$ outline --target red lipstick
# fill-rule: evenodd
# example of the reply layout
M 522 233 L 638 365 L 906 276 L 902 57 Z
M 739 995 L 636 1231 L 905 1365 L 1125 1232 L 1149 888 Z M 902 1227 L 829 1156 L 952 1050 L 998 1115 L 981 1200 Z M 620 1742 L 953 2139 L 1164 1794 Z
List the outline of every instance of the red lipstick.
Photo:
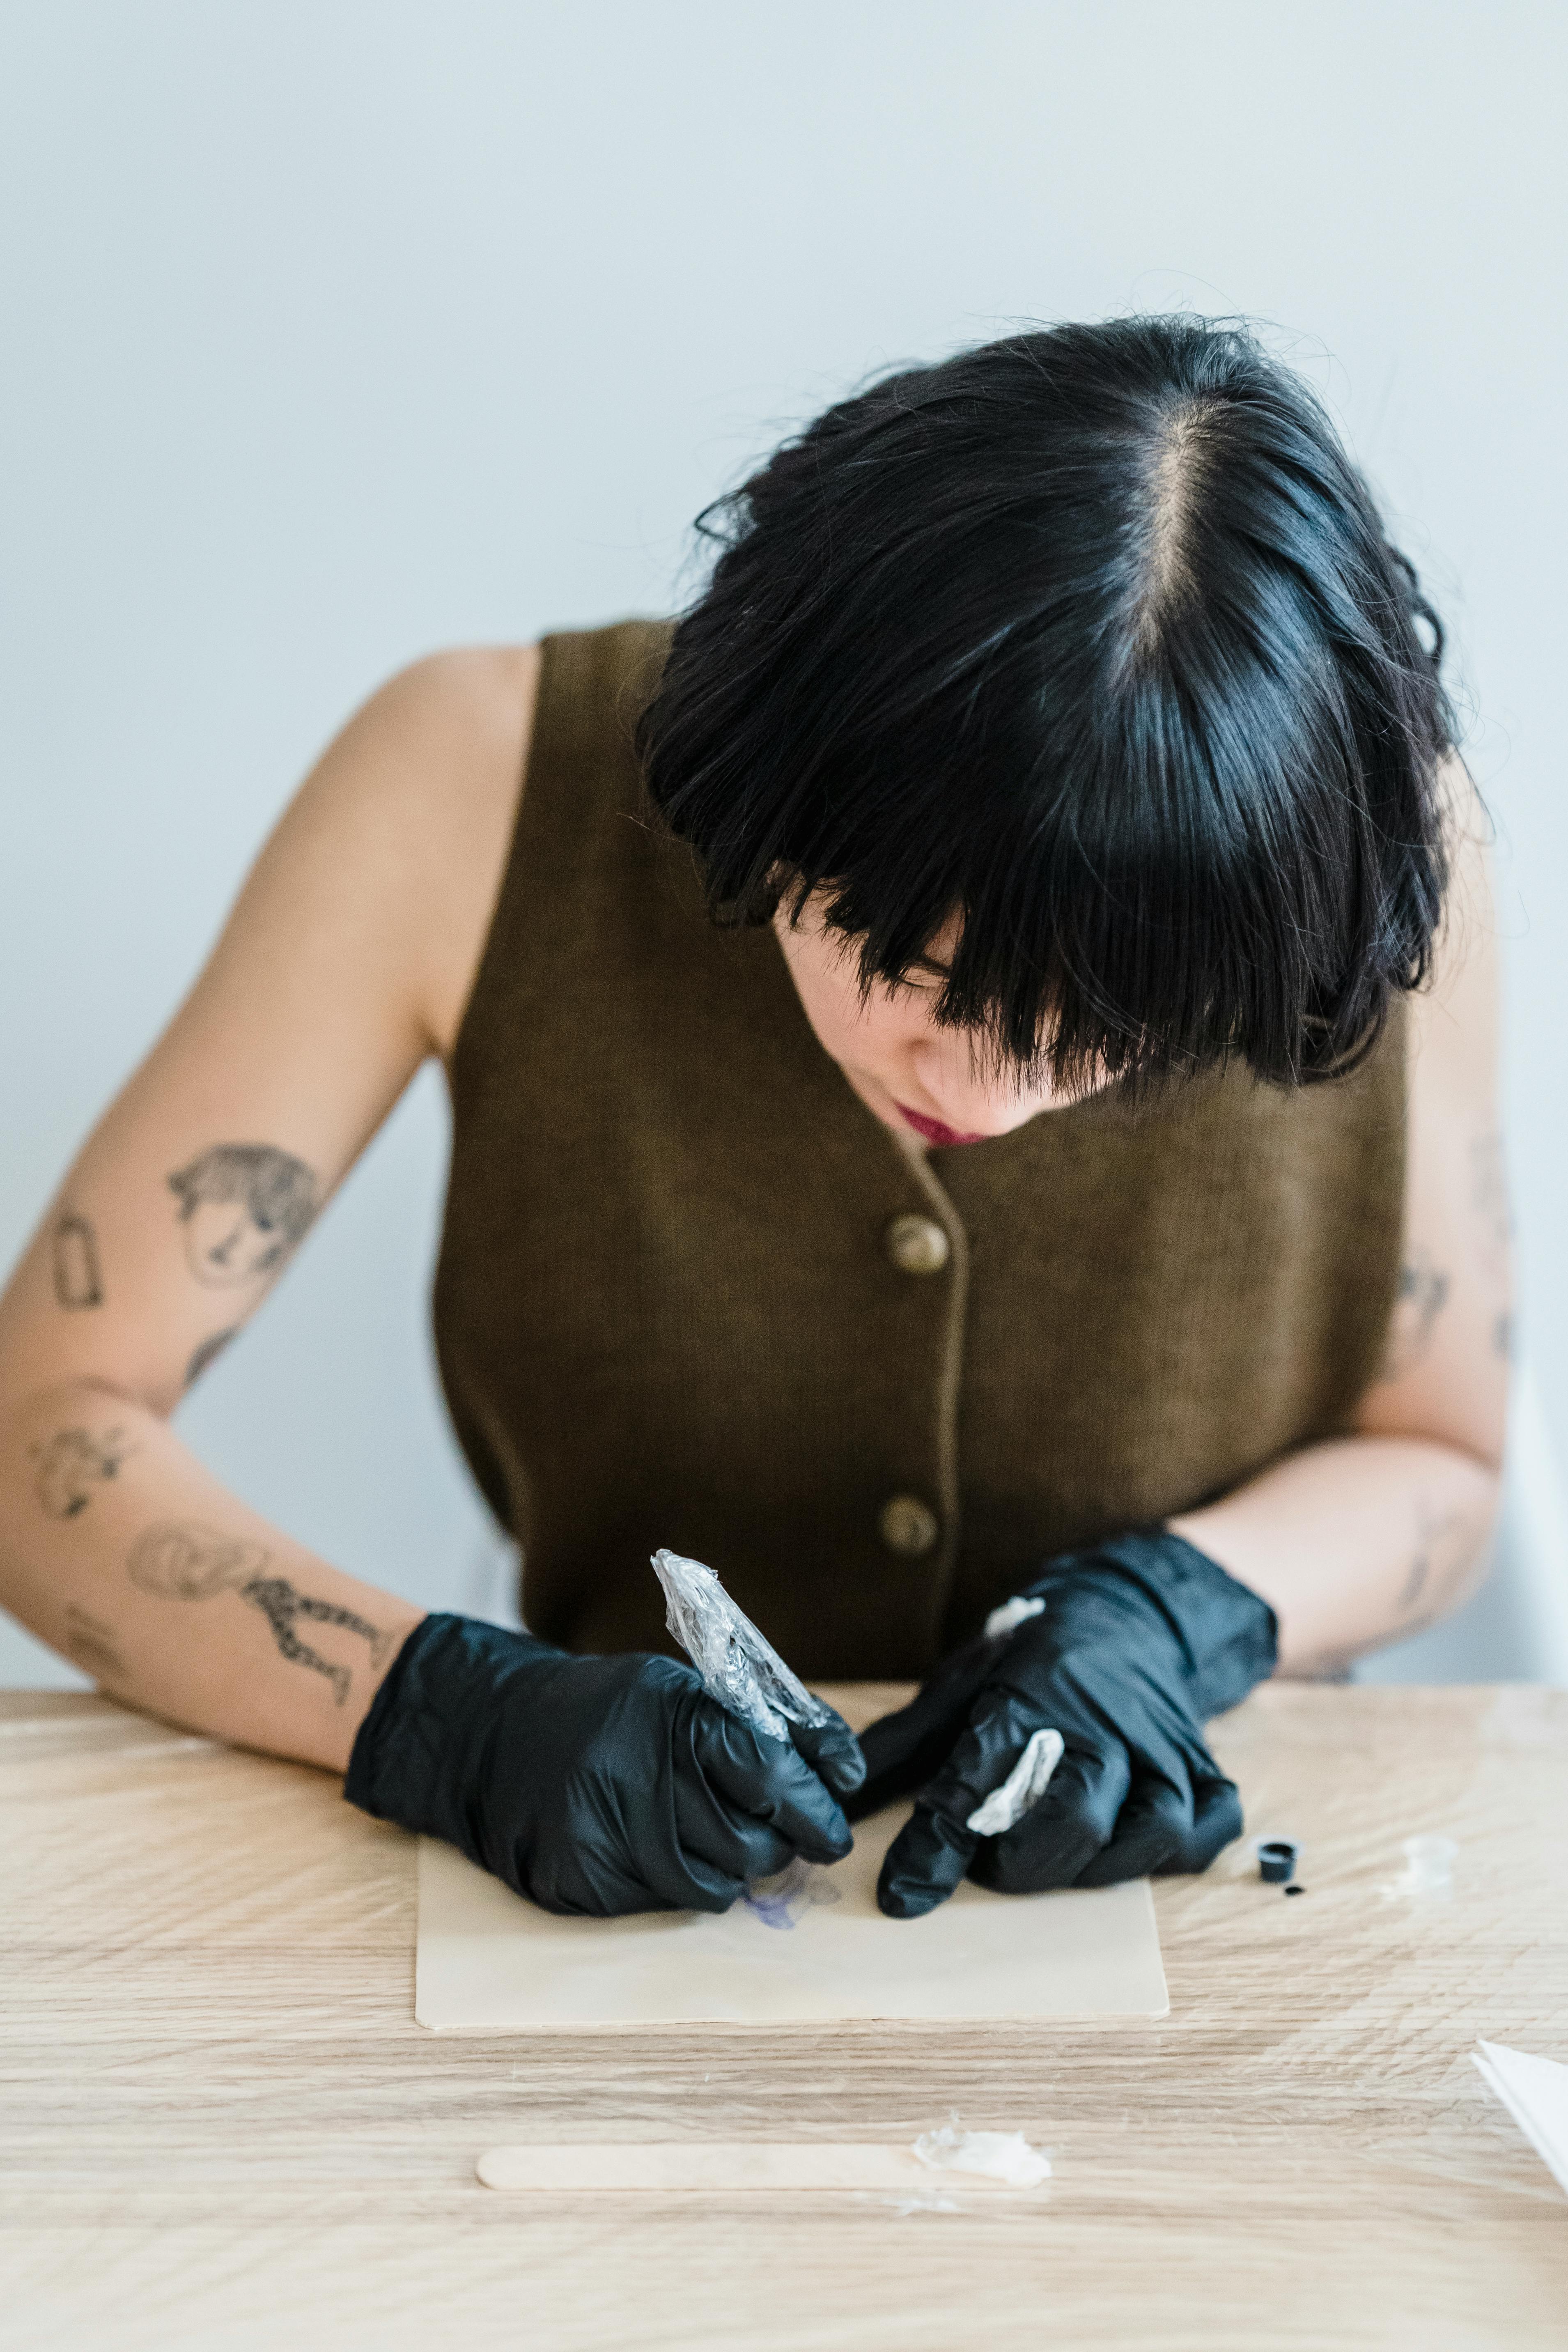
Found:
M 897 1103 L 900 1115 L 914 1130 L 932 1146 L 946 1147 L 970 1144 L 987 1139 L 984 1135 L 955 1130 L 938 1120 L 915 1112 Z

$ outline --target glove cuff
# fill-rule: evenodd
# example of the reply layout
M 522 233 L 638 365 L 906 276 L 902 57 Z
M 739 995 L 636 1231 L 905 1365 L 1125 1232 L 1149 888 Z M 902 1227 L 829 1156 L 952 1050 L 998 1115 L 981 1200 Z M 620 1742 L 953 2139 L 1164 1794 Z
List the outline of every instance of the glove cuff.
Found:
M 451 1843 L 481 1865 L 490 1867 L 462 1792 L 481 1784 L 470 1749 L 482 1744 L 494 1714 L 489 1701 L 509 1680 L 537 1660 L 562 1654 L 552 1644 L 462 1615 L 435 1612 L 426 1617 L 406 1640 L 377 1692 L 353 1746 L 343 1786 L 344 1799 L 375 1817 Z
M 1136 1585 L 1161 1612 L 1185 1653 L 1194 1710 L 1201 1721 L 1233 1707 L 1274 1670 L 1278 1654 L 1278 1622 L 1274 1611 L 1263 1599 L 1185 1539 L 1161 1527 L 1134 1531 L 1052 1562 L 1023 1597 L 1049 1599 L 1052 1587 L 1062 1573 L 1093 1568 L 1108 1570 Z

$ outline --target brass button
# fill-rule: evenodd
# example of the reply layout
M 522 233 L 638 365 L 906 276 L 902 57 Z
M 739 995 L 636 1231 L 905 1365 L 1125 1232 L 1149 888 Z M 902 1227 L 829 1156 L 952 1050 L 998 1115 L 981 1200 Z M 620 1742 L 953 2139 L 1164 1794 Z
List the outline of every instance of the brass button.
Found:
M 918 1497 L 903 1495 L 890 1496 L 879 1514 L 879 1527 L 881 1538 L 890 1550 L 914 1558 L 925 1554 L 936 1544 L 940 1531 L 938 1519 L 929 1507 Z
M 900 1270 L 910 1275 L 929 1275 L 942 1270 L 947 1264 L 951 1254 L 950 1239 L 943 1226 L 933 1218 L 914 1213 L 895 1217 L 886 1228 L 885 1244 L 890 1262 Z

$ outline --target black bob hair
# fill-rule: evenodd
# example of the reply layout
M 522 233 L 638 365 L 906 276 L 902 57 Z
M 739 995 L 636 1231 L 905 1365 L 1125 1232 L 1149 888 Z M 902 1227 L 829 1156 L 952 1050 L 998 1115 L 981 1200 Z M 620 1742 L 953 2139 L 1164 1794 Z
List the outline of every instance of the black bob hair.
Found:
M 1139 1086 L 1241 1058 L 1263 1079 L 1298 1085 L 1353 1067 L 1380 1036 L 1394 994 L 1426 979 L 1447 876 L 1440 766 L 1455 730 L 1439 677 L 1442 629 L 1314 394 L 1238 324 L 1144 316 L 1022 333 L 884 378 L 830 409 L 699 521 L 721 550 L 705 590 L 683 618 L 637 736 L 652 799 L 670 830 L 696 851 L 715 919 L 756 924 L 820 891 L 827 926 L 858 946 L 861 986 L 904 982 L 955 916 L 962 927 L 934 1003 L 937 1020 L 973 1028 L 1002 1067 L 1044 1070 L 1070 1093 L 1107 1076 Z

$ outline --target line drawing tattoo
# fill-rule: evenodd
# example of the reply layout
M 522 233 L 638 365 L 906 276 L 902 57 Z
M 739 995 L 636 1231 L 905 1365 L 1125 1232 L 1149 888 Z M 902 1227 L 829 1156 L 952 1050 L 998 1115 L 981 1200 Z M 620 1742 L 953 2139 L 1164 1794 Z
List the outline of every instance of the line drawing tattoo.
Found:
M 72 1656 L 99 1681 L 125 1681 L 129 1675 L 112 1628 L 73 1602 L 66 1607 L 66 1645 Z
M 167 1599 L 202 1600 L 227 1589 L 238 1590 L 266 1564 L 270 1555 L 263 1546 L 222 1534 L 197 1523 L 162 1522 L 146 1529 L 133 1546 L 127 1563 L 132 1581 L 147 1592 Z
M 373 1664 L 380 1664 L 388 1636 L 349 1610 L 300 1592 L 286 1578 L 253 1579 L 241 1589 L 242 1597 L 262 1611 L 268 1619 L 277 1648 L 284 1658 L 326 1675 L 332 1684 L 335 1704 L 342 1706 L 353 1680 L 349 1668 L 330 1663 L 300 1639 L 293 1630 L 296 1618 L 338 1626 L 360 1635 L 368 1642 Z
M 97 1433 L 79 1426 L 58 1432 L 44 1446 L 29 1449 L 40 1465 L 35 1477 L 35 1491 L 43 1508 L 50 1517 L 60 1519 L 77 1517 L 89 1506 L 95 1485 L 113 1478 L 125 1459 L 134 1451 L 118 1427 Z
M 79 1213 L 67 1211 L 58 1217 L 52 1231 L 53 1285 L 58 1303 L 66 1309 L 93 1308 L 103 1305 L 103 1291 L 96 1232 L 90 1220 Z
M 300 1592 L 285 1576 L 263 1574 L 270 1556 L 266 1548 L 191 1522 L 154 1524 L 137 1539 L 127 1560 L 130 1577 L 142 1591 L 169 1600 L 203 1600 L 230 1590 L 265 1616 L 281 1656 L 323 1675 L 331 1684 L 336 1706 L 342 1706 L 353 1680 L 350 1668 L 325 1658 L 294 1632 L 297 1620 L 342 1628 L 366 1641 L 372 1664 L 379 1666 L 393 1636 L 346 1608 Z
M 1514 1360 L 1514 1326 L 1512 1315 L 1506 1311 L 1496 1316 L 1493 1328 L 1493 1345 L 1495 1352 L 1506 1362 L 1511 1364 Z
M 1426 1249 L 1417 1248 L 1401 1266 L 1385 1353 L 1376 1379 L 1384 1383 L 1404 1376 L 1423 1358 L 1430 1343 L 1435 1324 L 1447 1299 L 1451 1280 Z
M 273 1274 L 297 1245 L 314 1217 L 318 1204 L 318 1180 L 302 1160 L 267 1144 L 221 1144 L 211 1147 L 166 1180 L 180 1202 L 178 1213 L 189 1270 L 206 1287 L 234 1287 Z
M 1448 1591 L 1466 1563 L 1470 1530 L 1466 1516 L 1457 1509 L 1433 1516 L 1424 1501 L 1417 1504 L 1417 1549 L 1397 1604 L 1402 1614 L 1409 1615 L 1426 1597 L 1429 1608 L 1420 1622 L 1423 1626 L 1440 1614 Z M 1455 1555 L 1438 1566 L 1436 1554 L 1445 1548 Z M 1433 1591 L 1427 1591 L 1435 1566 L 1438 1569 Z
M 184 1386 L 187 1391 L 236 1335 L 237 1327 L 231 1327 L 212 1335 L 202 1342 L 191 1356 L 184 1376 Z

